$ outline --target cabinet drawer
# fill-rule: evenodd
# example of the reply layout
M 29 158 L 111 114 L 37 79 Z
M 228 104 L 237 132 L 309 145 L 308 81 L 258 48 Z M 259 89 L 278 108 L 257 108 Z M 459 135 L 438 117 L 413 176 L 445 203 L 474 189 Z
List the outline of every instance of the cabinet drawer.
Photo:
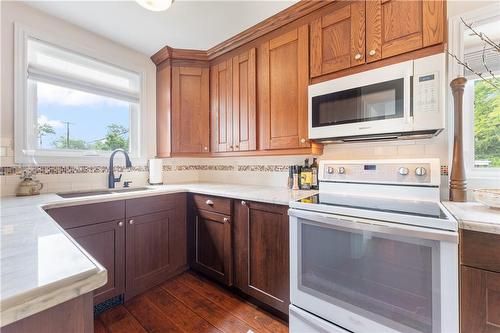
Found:
M 119 201 L 115 201 L 91 204 L 65 207 L 49 209 L 45 211 L 60 225 L 65 229 L 105 222 L 116 220 L 124 219 L 125 215 L 125 203 L 124 199 Z
M 500 272 L 500 235 L 466 230 L 461 230 L 461 264 L 493 271 Z
M 126 200 L 126 216 L 128 217 L 152 213 L 171 209 L 176 206 L 176 199 L 180 194 L 169 194 L 167 195 L 152 196 L 146 197 Z
M 226 198 L 202 195 L 197 194 L 193 194 L 192 199 L 193 197 L 193 203 L 196 208 L 200 209 L 214 212 L 227 215 L 231 215 L 231 200 Z

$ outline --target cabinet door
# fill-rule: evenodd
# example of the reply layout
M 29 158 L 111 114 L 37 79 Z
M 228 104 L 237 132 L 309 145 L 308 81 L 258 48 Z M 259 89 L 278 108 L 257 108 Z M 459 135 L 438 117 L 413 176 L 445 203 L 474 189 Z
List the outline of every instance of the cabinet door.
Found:
M 202 210 L 194 211 L 191 229 L 191 241 L 193 245 L 190 262 L 192 268 L 201 272 L 227 285 L 232 285 L 232 253 L 231 230 L 231 222 L 229 216 Z
M 110 298 L 124 293 L 125 285 L 125 226 L 123 220 L 119 220 L 78 227 L 66 230 L 80 245 L 102 265 L 107 269 L 107 283 L 94 291 L 94 304 L 98 304 Z
M 172 69 L 172 152 L 177 153 L 196 153 L 209 151 L 209 69 L 196 67 L 174 67 Z
M 307 92 L 309 80 L 308 41 L 308 26 L 304 25 L 274 38 L 262 44 L 259 48 L 258 62 L 259 116 L 260 128 L 259 140 L 261 149 L 290 149 L 310 146 L 307 136 Z
M 249 295 L 284 313 L 288 313 L 289 297 L 289 234 L 288 207 L 276 205 L 241 201 L 234 204 L 235 219 L 234 226 L 235 283 L 238 288 Z
M 500 274 L 465 266 L 461 266 L 461 327 L 461 333 L 487 333 L 500 332 Z
M 210 69 L 211 108 L 210 112 L 211 116 L 211 135 L 212 139 L 211 148 L 213 152 L 224 152 L 233 150 L 233 123 L 232 100 L 232 61 L 228 60 L 213 66 Z
M 331 13 L 317 19 L 311 23 L 311 77 L 319 76 L 365 63 L 365 1 L 354 1 L 350 3 L 341 2 L 334 5 Z
M 415 50 L 424 47 L 443 42 L 444 34 L 444 1 L 428 1 L 376 0 L 374 1 L 366 1 L 366 30 L 367 62 L 370 62 Z
M 232 58 L 233 66 L 233 118 L 233 139 L 235 151 L 247 151 L 256 149 L 256 49 L 253 48 L 248 51 Z
M 165 211 L 132 217 L 127 217 L 126 234 L 126 298 L 128 299 L 160 283 L 167 278 L 171 270 L 171 256 L 176 254 L 171 251 L 178 251 L 172 247 L 170 234 L 172 227 L 175 222 L 175 209 Z

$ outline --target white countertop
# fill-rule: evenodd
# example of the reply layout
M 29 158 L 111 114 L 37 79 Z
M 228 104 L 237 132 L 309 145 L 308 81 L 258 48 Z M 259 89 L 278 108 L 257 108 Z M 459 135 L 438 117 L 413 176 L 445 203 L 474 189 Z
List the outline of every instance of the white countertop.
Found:
M 291 201 L 312 195 L 316 191 L 292 191 L 288 188 L 214 183 L 191 183 L 170 185 L 151 186 L 149 190 L 64 199 L 55 194 L 45 194 L 29 197 L 4 197 L 0 199 L 1 239 L 1 250 L 0 327 L 39 312 L 96 289 L 107 282 L 107 271 L 71 238 L 42 208 L 50 208 L 157 195 L 182 192 L 190 192 L 220 196 L 244 200 L 287 205 Z
M 478 202 L 453 202 L 447 201 L 442 203 L 458 221 L 460 228 L 470 230 L 482 232 L 500 234 L 500 209 L 490 208 Z

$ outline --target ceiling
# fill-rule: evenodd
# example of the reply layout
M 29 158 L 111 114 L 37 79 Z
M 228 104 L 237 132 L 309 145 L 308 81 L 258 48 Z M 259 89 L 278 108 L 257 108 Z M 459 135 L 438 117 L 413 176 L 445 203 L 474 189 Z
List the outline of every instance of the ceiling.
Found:
M 146 10 L 133 1 L 55 1 L 23 1 L 28 5 L 72 23 L 150 56 L 166 45 L 176 48 L 180 48 L 206 50 L 292 5 L 296 1 L 188 1 L 176 0 L 169 10 L 162 12 L 154 12 Z

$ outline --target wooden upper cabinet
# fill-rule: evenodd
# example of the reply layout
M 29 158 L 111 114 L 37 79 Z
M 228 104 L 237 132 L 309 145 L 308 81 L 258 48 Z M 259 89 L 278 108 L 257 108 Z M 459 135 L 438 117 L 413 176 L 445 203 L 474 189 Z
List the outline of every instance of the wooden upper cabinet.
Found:
M 232 65 L 233 75 L 232 79 L 233 113 L 233 139 L 235 151 L 247 151 L 256 149 L 256 55 L 256 49 L 254 48 L 232 58 Z
M 444 38 L 444 1 L 415 1 L 393 0 L 378 0 L 376 1 L 366 1 L 366 40 L 367 62 L 370 62 L 397 55 L 432 45 L 442 43 Z
M 307 133 L 307 92 L 309 81 L 309 60 L 308 25 L 304 25 L 269 40 L 260 45 L 258 57 L 259 124 L 260 128 L 259 138 L 260 142 L 260 149 L 290 149 L 310 146 Z
M 254 47 L 248 51 L 242 53 L 211 67 L 210 73 L 211 111 L 211 149 L 215 152 L 240 151 L 256 150 L 256 52 Z
M 332 12 L 313 21 L 310 25 L 311 47 L 311 78 L 366 63 L 365 62 L 365 1 L 353 1 L 351 2 L 339 2 L 332 6 Z
M 211 150 L 214 152 L 224 152 L 233 150 L 232 125 L 233 124 L 232 103 L 232 61 L 228 60 L 213 66 L 210 69 L 211 119 Z
M 173 66 L 172 72 L 172 153 L 200 153 L 209 151 L 209 69 L 200 67 L 177 67 Z

